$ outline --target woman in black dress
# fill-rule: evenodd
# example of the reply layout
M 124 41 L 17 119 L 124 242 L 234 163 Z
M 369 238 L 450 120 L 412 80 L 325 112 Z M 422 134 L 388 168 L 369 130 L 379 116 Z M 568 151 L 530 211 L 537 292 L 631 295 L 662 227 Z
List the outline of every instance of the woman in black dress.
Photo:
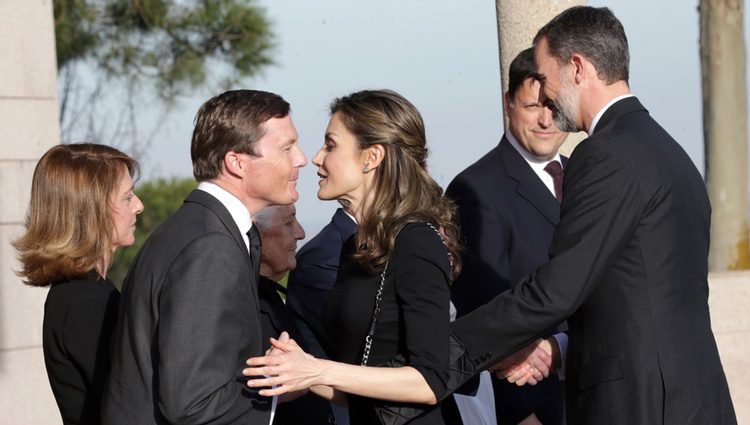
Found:
M 26 222 L 26 233 L 14 242 L 22 265 L 19 274 L 27 284 L 40 287 L 51 286 L 46 299 L 43 327 L 43 348 L 48 376 L 64 424 L 99 424 L 100 399 L 104 382 L 109 369 L 109 340 L 116 321 L 119 293 L 106 277 L 106 272 L 117 247 L 133 245 L 136 217 L 143 209 L 143 205 L 133 192 L 133 176 L 137 170 L 137 161 L 118 150 L 107 146 L 91 144 L 71 144 L 52 147 L 40 160 L 33 175 L 31 199 Z
M 453 222 L 454 206 L 442 197 L 442 190 L 426 171 L 427 154 L 424 125 L 420 114 L 412 104 L 394 91 L 361 91 L 333 101 L 324 145 L 311 161 L 319 167 L 320 185 L 318 197 L 325 200 L 340 200 L 358 222 L 358 232 L 344 244 L 337 281 L 327 303 L 324 322 L 332 346 L 331 361 L 316 359 L 301 352 L 293 342 L 273 341 L 276 354 L 249 360 L 251 366 L 266 365 L 246 372 L 252 376 L 267 375 L 273 378 L 249 380 L 249 386 L 277 385 L 273 390 L 263 390 L 261 394 L 272 395 L 309 388 L 323 397 L 341 400 L 345 392 L 352 424 L 378 424 L 374 408 L 386 401 L 392 405 L 402 402 L 435 405 L 445 392 L 448 366 L 450 281 L 457 268 L 457 229 Z M 383 275 L 382 293 L 371 345 L 367 348 L 365 340 L 372 322 L 376 299 Z M 410 423 L 441 424 L 440 409 L 432 409 Z M 383 365 L 398 356 L 405 359 L 406 367 L 362 367 L 364 356 L 367 366 Z

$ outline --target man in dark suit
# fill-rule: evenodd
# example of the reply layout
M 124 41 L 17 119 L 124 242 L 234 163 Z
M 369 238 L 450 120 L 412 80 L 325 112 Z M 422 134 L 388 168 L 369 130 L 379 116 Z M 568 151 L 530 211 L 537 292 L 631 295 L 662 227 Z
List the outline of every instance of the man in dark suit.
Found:
M 259 285 L 258 289 L 261 326 L 263 330 L 263 350 L 270 349 L 269 337 L 277 338 L 285 330 L 305 351 L 309 350 L 308 345 L 298 328 L 290 311 L 279 294 L 286 293 L 286 288 L 276 283 L 297 266 L 295 257 L 297 241 L 305 238 L 305 232 L 295 217 L 296 211 L 294 205 L 275 205 L 263 209 L 254 216 L 254 222 L 257 226 L 262 240 L 262 250 Z M 310 393 L 295 399 L 279 404 L 272 425 L 326 425 L 333 422 L 328 401 Z
M 248 390 L 241 375 L 246 358 L 263 354 L 257 290 L 260 248 L 257 230 L 252 224 L 251 215 L 270 204 L 288 204 L 297 200 L 296 179 L 307 160 L 297 144 L 298 136 L 289 114 L 289 104 L 277 95 L 261 91 L 239 90 L 224 93 L 207 101 L 198 111 L 191 147 L 194 175 L 199 184 L 175 213 L 149 237 L 137 255 L 124 284 L 119 317 L 113 341 L 112 367 L 103 399 L 103 424 L 163 424 L 167 423 L 268 424 L 275 401 Z
M 514 286 L 518 280 L 549 260 L 549 247 L 560 213 L 555 186 L 555 176 L 561 184 L 562 175 L 553 176 L 549 171 L 556 166 L 560 172 L 567 159 L 557 153 L 567 134 L 554 127 L 551 110 L 539 102 L 540 83 L 536 79 L 533 48 L 520 52 L 510 64 L 507 92 L 504 97 L 504 109 L 508 117 L 508 128 L 499 145 L 458 175 L 447 188 L 446 195 L 456 202 L 465 249 L 462 272 L 451 288 L 453 301 L 460 317 Z M 496 411 L 499 425 L 514 425 L 526 419 L 529 423 L 535 419 L 546 425 L 563 423 L 564 385 L 555 373 L 534 386 L 521 386 L 493 376 Z M 553 337 L 547 334 L 546 346 L 564 352 L 568 336 L 559 332 Z
M 301 248 L 296 257 L 296 268 L 289 274 L 287 304 L 293 313 L 306 341 L 310 344 L 311 353 L 317 357 L 326 357 L 327 345 L 323 323 L 323 313 L 329 292 L 333 288 L 338 270 L 342 245 L 356 230 L 356 224 L 353 218 L 345 212 L 342 208 L 338 208 L 329 223 L 314 237 Z
M 563 131 L 586 130 L 590 135 L 573 152 L 566 168 L 560 222 L 553 237 L 550 260 L 515 287 L 455 322 L 455 331 L 482 368 L 528 344 L 567 318 L 569 329 L 566 380 L 567 418 L 569 424 L 736 424 L 736 419 L 711 327 L 708 308 L 707 261 L 709 242 L 710 205 L 702 178 L 684 150 L 650 116 L 637 99 L 630 94 L 628 83 L 629 52 L 623 26 L 608 8 L 581 7 L 567 9 L 542 28 L 534 38 L 535 58 L 544 96 L 555 111 L 555 124 Z

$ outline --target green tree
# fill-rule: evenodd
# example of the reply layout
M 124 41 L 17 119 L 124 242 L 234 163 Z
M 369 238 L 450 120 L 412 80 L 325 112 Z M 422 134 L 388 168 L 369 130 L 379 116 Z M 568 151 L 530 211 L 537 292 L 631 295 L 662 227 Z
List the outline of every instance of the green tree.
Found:
M 137 137 L 136 105 L 157 101 L 162 103 L 166 114 L 177 98 L 201 87 L 208 87 L 213 90 L 229 88 L 245 78 L 255 75 L 272 63 L 274 36 L 264 10 L 252 0 L 53 0 L 57 54 L 61 88 L 61 120 L 64 140 L 68 139 L 65 133 L 73 127 L 87 129 L 87 139 L 112 144 L 112 138 L 130 136 L 131 141 L 145 143 Z M 103 117 L 99 103 L 113 97 L 126 107 L 125 113 L 110 113 Z M 109 134 L 102 134 L 101 127 L 105 123 L 112 125 Z M 140 93 L 149 99 L 136 97 Z
M 132 263 L 139 249 L 152 232 L 173 213 L 177 210 L 185 198 L 196 186 L 195 180 L 189 178 L 184 179 L 160 179 L 156 181 L 143 183 L 136 189 L 136 193 L 144 205 L 144 212 L 139 215 L 136 230 L 136 243 L 129 247 L 119 249 L 116 253 L 107 276 L 119 289 L 127 273 L 128 268 Z

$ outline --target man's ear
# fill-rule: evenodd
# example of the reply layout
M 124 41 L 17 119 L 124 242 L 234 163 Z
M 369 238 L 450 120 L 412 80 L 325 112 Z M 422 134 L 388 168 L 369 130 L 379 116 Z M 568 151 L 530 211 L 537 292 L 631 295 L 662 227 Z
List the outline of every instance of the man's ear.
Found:
M 579 54 L 573 54 L 570 61 L 570 66 L 572 66 L 574 71 L 574 80 L 578 85 L 582 82 L 584 78 L 589 77 L 586 72 L 589 71 L 589 67 L 586 65 L 591 65 L 589 61 Z
M 369 147 L 364 151 L 365 157 L 365 162 L 363 170 L 364 172 L 368 172 L 378 167 L 382 162 L 384 158 L 385 154 L 385 148 L 380 144 L 376 144 Z
M 508 91 L 507 90 L 504 94 L 503 99 L 503 107 L 506 114 L 507 115 L 511 102 L 510 96 L 510 92 Z
M 244 176 L 247 165 L 244 161 L 244 159 L 242 155 L 234 151 L 230 151 L 225 154 L 223 161 L 224 171 L 231 175 L 236 176 Z

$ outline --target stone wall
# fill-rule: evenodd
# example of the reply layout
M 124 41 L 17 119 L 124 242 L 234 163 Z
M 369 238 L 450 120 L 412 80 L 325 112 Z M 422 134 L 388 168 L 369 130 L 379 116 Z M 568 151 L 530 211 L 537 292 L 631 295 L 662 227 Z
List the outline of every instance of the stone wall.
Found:
M 46 375 L 41 345 L 41 327 L 46 290 L 24 286 L 14 272 L 18 267 L 15 252 L 9 242 L 20 234 L 29 197 L 31 177 L 36 163 L 43 152 L 59 142 L 58 109 L 54 33 L 51 0 L 1 0 L 0 5 L 0 188 L 0 310 L 0 413 L 3 423 L 22 424 L 53 424 L 61 421 Z

